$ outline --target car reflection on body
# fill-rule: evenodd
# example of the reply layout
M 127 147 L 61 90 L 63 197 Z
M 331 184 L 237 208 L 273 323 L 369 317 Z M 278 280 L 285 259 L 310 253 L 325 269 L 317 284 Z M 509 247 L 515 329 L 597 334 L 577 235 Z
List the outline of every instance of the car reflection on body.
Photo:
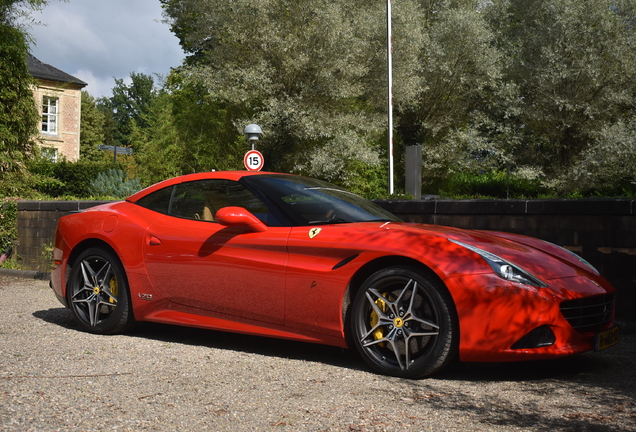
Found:
M 594 268 L 573 253 L 541 240 L 508 233 L 465 230 L 439 226 L 405 223 L 373 203 L 320 180 L 285 174 L 234 171 L 193 174 L 167 180 L 134 194 L 124 201 L 106 204 L 60 218 L 55 243 L 52 288 L 83 330 L 100 334 L 124 333 L 135 321 L 150 321 L 356 348 L 367 363 L 379 373 L 416 379 L 439 371 L 453 360 L 487 362 L 555 358 L 614 345 L 618 336 L 614 323 L 614 289 Z

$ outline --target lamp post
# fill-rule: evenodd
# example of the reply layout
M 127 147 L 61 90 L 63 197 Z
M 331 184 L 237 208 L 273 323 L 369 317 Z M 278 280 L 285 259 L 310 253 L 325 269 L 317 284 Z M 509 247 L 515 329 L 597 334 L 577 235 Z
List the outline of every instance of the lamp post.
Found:
M 259 140 L 260 135 L 262 134 L 262 130 L 259 125 L 255 124 L 248 124 L 244 129 L 244 134 L 246 134 L 249 142 L 251 143 L 252 149 L 247 152 L 244 157 L 244 164 L 245 168 L 249 171 L 259 171 L 263 168 L 264 162 L 263 155 L 259 151 L 255 149 L 255 142 Z
M 393 151 L 394 146 L 393 131 L 393 112 L 392 75 L 392 39 L 391 12 L 392 0 L 387 0 L 387 75 L 388 87 L 387 91 L 388 105 L 388 163 L 389 167 L 388 178 L 388 188 L 389 194 L 393 194 L 394 192 L 393 166 L 394 162 Z
M 262 134 L 262 130 L 259 125 L 255 124 L 248 124 L 244 129 L 244 134 L 247 135 L 248 140 L 251 144 L 252 146 L 252 150 L 254 150 L 254 146 L 256 141 L 258 141 L 261 134 Z

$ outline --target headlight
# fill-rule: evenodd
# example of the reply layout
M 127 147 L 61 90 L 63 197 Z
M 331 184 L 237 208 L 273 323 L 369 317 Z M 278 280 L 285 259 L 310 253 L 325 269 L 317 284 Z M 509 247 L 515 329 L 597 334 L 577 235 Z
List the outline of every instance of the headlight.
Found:
M 516 265 L 513 264 L 496 255 L 471 245 L 452 239 L 446 239 L 451 242 L 473 251 L 482 257 L 489 265 L 496 274 L 503 279 L 537 287 L 546 287 L 546 284 L 530 273 Z

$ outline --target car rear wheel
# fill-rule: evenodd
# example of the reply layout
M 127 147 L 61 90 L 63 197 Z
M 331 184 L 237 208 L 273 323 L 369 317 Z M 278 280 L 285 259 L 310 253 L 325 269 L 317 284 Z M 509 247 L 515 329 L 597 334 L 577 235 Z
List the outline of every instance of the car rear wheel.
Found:
M 67 302 L 74 318 L 81 328 L 86 331 L 99 334 L 112 334 L 121 332 L 132 325 L 134 321 L 130 305 L 128 285 L 123 267 L 115 254 L 107 250 L 99 248 L 91 248 L 83 252 L 74 263 L 67 286 Z
M 419 269 L 408 267 L 389 267 L 376 272 L 365 281 L 354 300 L 351 313 L 351 326 L 353 341 L 361 355 L 372 368 L 383 374 L 407 378 L 420 378 L 434 373 L 440 370 L 454 359 L 457 353 L 458 329 L 456 314 L 452 299 L 443 285 L 432 278 L 425 277 Z

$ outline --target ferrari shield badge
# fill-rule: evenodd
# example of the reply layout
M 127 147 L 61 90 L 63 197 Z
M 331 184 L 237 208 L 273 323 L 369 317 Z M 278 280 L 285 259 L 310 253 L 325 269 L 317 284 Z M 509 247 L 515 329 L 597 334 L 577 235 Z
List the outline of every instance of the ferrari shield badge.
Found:
M 322 228 L 313 228 L 309 231 L 308 235 L 310 239 L 312 239 L 318 235 L 322 230 Z

